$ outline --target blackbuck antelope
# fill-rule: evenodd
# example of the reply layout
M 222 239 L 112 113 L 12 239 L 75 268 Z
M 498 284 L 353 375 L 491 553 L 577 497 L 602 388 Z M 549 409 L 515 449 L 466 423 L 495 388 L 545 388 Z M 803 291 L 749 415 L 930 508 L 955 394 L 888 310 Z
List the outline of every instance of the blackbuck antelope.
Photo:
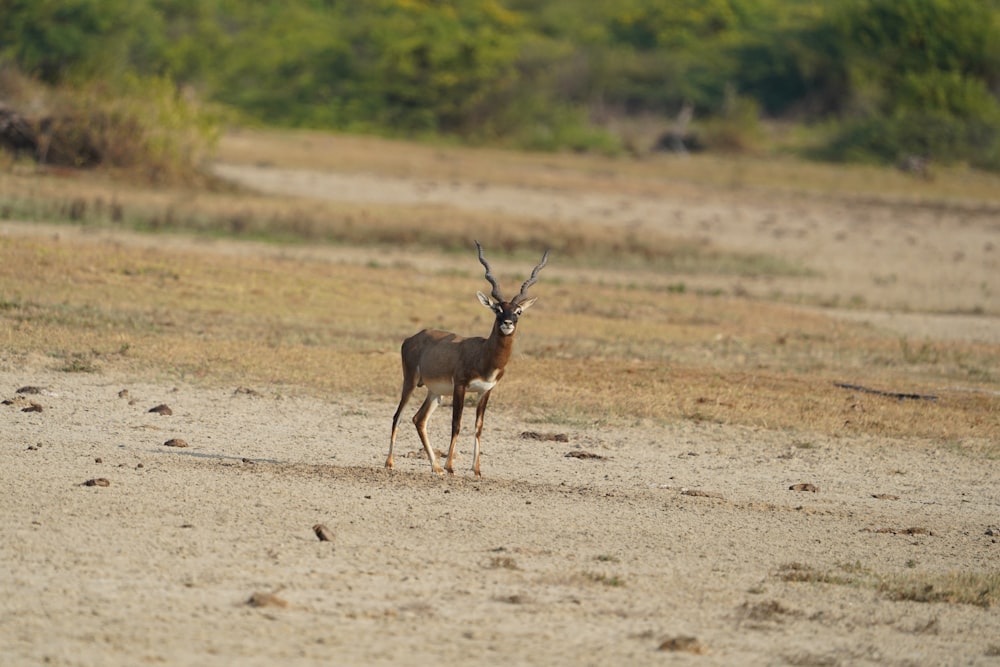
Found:
M 495 313 L 495 320 L 490 337 L 467 338 L 445 331 L 425 329 L 403 341 L 401 348 L 403 378 L 400 402 L 393 418 L 390 445 L 385 467 L 393 468 L 393 452 L 400 415 L 416 387 L 427 386 L 427 396 L 412 420 L 435 473 L 441 473 L 442 469 L 429 442 L 426 428 L 430 416 L 445 395 L 452 394 L 453 400 L 451 441 L 444 470 L 454 474 L 453 466 L 466 392 L 477 393 L 475 442 L 473 465 L 474 475 L 480 477 L 480 439 L 485 411 L 492 390 L 504 375 L 504 370 L 511 356 L 518 319 L 537 299 L 527 297 L 527 290 L 536 282 L 539 271 L 546 265 L 549 252 L 545 252 L 516 296 L 508 302 L 503 296 L 480 244 L 476 241 L 479 260 L 485 268 L 485 277 L 492 286 L 492 300 L 481 292 L 476 292 L 480 302 Z

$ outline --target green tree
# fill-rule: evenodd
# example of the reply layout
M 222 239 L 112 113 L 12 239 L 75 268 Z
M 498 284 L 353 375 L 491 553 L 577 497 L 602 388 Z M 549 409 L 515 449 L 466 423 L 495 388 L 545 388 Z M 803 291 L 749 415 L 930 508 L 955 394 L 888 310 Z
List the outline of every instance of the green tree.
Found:
M 1000 20 L 997 2 L 989 0 L 852 0 L 838 18 L 837 26 L 847 46 L 850 92 L 847 121 L 830 148 L 839 157 L 893 160 L 910 153 L 930 155 L 941 161 L 968 160 L 971 164 L 992 168 L 1000 167 L 1000 104 L 990 86 L 1000 81 Z
M 61 85 L 100 81 L 114 95 L 131 76 L 169 82 L 240 111 L 244 117 L 268 123 L 398 134 L 443 133 L 471 139 L 553 148 L 613 147 L 593 120 L 638 114 L 674 115 L 685 104 L 694 104 L 698 120 L 739 120 L 738 126 L 753 125 L 757 113 L 807 121 L 836 119 L 840 126 L 829 156 L 887 160 L 906 152 L 930 151 L 941 159 L 972 159 L 984 165 L 1000 113 L 1000 0 L 660 0 L 370 0 L 364 3 L 335 0 L 0 0 L 0 59 L 43 81 Z
M 370 3 L 308 3 L 263 5 L 245 15 L 235 31 L 219 85 L 219 98 L 271 122 L 374 130 L 391 128 L 394 132 L 467 132 L 494 112 L 494 104 L 516 80 L 520 18 L 493 0 L 454 0 L 448 3 L 411 0 L 380 0 Z
M 455 0 L 448 2 L 409 0 L 381 0 L 381 20 L 372 22 L 365 36 L 371 45 L 363 64 L 369 91 L 383 102 L 384 122 L 417 130 L 460 132 L 467 131 L 492 113 L 492 104 L 516 82 L 517 74 L 515 67 L 520 37 L 521 18 L 493 0 Z
M 265 122 L 290 125 L 339 126 L 345 121 L 337 111 L 343 100 L 356 99 L 360 80 L 354 52 L 344 33 L 345 21 L 334 12 L 314 10 L 300 3 L 288 6 L 274 3 L 254 5 L 229 18 L 232 24 L 228 43 L 210 80 L 219 100 Z
M 135 46 L 144 43 L 155 30 L 155 17 L 147 3 L 140 0 L 0 0 L 0 43 L 3 55 L 18 64 L 24 71 L 50 83 L 57 83 L 73 78 L 85 80 L 114 72 L 120 74 L 129 65 Z

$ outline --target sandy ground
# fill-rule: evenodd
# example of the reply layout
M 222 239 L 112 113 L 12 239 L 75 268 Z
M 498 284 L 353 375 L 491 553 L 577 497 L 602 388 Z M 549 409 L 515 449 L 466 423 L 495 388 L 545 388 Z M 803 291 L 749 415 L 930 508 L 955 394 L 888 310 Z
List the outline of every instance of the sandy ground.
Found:
M 499 409 L 487 414 L 481 481 L 470 474 L 471 435 L 462 436 L 461 471 L 454 476 L 434 476 L 406 422 L 394 472 L 382 469 L 394 403 L 314 398 L 287 387 L 197 387 L 142 384 L 126 377 L 48 372 L 43 359 L 15 360 L 0 356 L 0 409 L 0 536 L 0 664 L 11 665 L 537 664 L 542 665 L 752 664 L 849 665 L 996 664 L 1000 657 L 1000 613 L 972 605 L 893 600 L 872 582 L 913 575 L 923 582 L 940 573 L 996 572 L 1000 564 L 998 463 L 944 442 L 819 435 L 688 422 L 620 428 L 538 427 Z M 867 209 L 843 217 L 845 236 L 822 241 L 841 258 L 791 234 L 771 235 L 760 245 L 822 270 L 807 289 L 833 294 L 874 287 L 872 317 L 913 336 L 955 336 L 955 317 L 970 318 L 973 339 L 996 340 L 998 223 L 969 214 L 913 230 L 914 243 L 889 241 L 909 224 L 896 212 L 880 218 Z M 761 209 L 719 209 L 717 224 L 733 230 L 715 240 L 752 249 Z M 648 206 L 679 207 L 693 230 L 707 217 L 683 202 L 648 202 Z M 781 209 L 779 221 L 828 215 L 830 203 L 819 209 Z M 440 415 L 432 422 L 432 441 L 443 447 L 448 420 Z M 312 194 L 332 192 L 331 175 L 314 175 Z M 920 279 L 874 280 L 915 267 Z M 890 311 L 917 306 L 939 312 L 932 317 Z M 861 277 L 844 267 L 851 256 L 868 268 Z M 842 583 L 793 580 L 828 573 Z M 315 524 L 327 526 L 334 540 L 317 540 Z M 882 222 L 863 234 L 853 231 L 864 220 Z M 551 215 L 569 215 L 570 203 L 555 203 Z M 171 416 L 148 412 L 160 403 L 170 405 Z M 789 490 L 800 483 L 813 484 L 818 492 Z M 16 393 L 28 385 L 43 388 L 39 394 Z M 948 315 L 967 308 L 984 314 Z M 187 448 L 163 444 L 179 437 Z M 24 412 L 33 400 L 43 411 Z M 747 290 L 775 288 L 750 282 Z
M 542 429 L 540 433 L 567 441 L 525 439 L 521 433 L 539 430 L 501 412 L 489 415 L 481 482 L 471 476 L 467 436 L 459 475 L 438 478 L 416 454 L 416 434 L 405 432 L 394 472 L 382 469 L 391 404 L 323 401 L 265 388 L 248 391 L 138 385 L 121 378 L 5 369 L 0 377 L 7 398 L 25 381 L 47 389 L 29 398 L 43 406 L 43 413 L 3 405 L 3 472 L 0 649 L 6 665 L 264 664 L 771 664 L 990 664 L 1000 649 L 1000 613 L 970 605 L 893 601 L 870 586 L 788 582 L 780 574 L 797 566 L 847 575 L 859 568 L 882 575 L 997 570 L 1000 544 L 985 531 L 999 522 L 1000 494 L 994 463 L 928 442 L 835 438 L 691 423 L 618 429 Z M 700 652 L 666 656 L 659 646 L 677 637 L 694 637 Z M 331 529 L 333 542 L 320 542 L 312 529 L 317 522 Z M 247 602 L 256 594 L 275 595 L 275 602 L 255 607 Z M 443 443 L 447 420 L 437 419 L 432 438 Z M 818 493 L 789 490 L 798 483 L 815 484 Z M 108 479 L 109 487 L 81 485 L 95 477 Z M 175 437 L 187 441 L 186 449 L 164 446 Z M 147 412 L 165 402 L 173 415 Z M 582 451 L 602 459 L 566 457 Z

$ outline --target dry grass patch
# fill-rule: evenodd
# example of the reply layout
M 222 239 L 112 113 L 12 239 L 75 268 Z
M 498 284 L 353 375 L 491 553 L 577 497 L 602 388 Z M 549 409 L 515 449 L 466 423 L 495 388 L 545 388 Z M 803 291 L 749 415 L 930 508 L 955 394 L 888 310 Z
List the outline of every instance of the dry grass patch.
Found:
M 998 432 L 998 396 L 965 392 L 954 392 L 934 402 L 903 401 L 882 397 L 861 395 L 837 388 L 830 379 L 821 376 L 703 367 L 670 367 L 620 360 L 537 360 L 516 362 L 506 386 L 505 394 L 535 396 L 531 416 L 543 423 L 618 423 L 635 418 L 745 424 L 760 428 L 819 432 L 844 435 L 864 433 L 887 436 L 916 436 L 943 439 L 957 444 L 967 438 L 988 440 Z M 986 450 L 997 456 L 1000 451 L 987 443 Z
M 478 237 L 488 247 L 532 255 L 546 245 L 560 255 L 603 265 L 642 267 L 673 273 L 754 276 L 809 276 L 804 266 L 763 254 L 723 251 L 702 239 L 679 238 L 644 228 L 640 231 L 579 221 L 569 224 L 548 219 L 545 211 L 523 216 L 425 202 L 405 205 L 341 202 L 310 198 L 291 198 L 242 192 L 216 181 L 214 188 L 148 188 L 105 175 L 63 170 L 46 175 L 10 167 L 0 172 L 0 219 L 65 221 L 97 227 L 184 232 L 286 242 L 317 242 L 416 247 L 465 251 L 467 238 Z M 417 179 L 417 183 L 515 186 L 529 190 L 547 190 L 571 196 L 580 193 L 605 193 L 619 198 L 666 197 L 678 202 L 772 205 L 775 196 L 794 206 L 796 196 L 815 198 L 817 194 L 846 204 L 857 200 L 940 208 L 944 212 L 981 214 L 1000 205 L 1000 177 L 963 171 L 947 172 L 933 182 L 917 181 L 893 170 L 823 165 L 771 158 L 665 157 L 641 161 L 586 156 L 525 154 L 500 150 L 431 146 L 382 139 L 313 133 L 240 131 L 223 137 L 218 158 L 230 163 L 332 171 Z
M 228 185 L 215 189 L 153 188 L 112 179 L 105 175 L 65 170 L 48 174 L 0 173 L 0 220 L 67 222 L 92 228 L 191 233 L 212 237 L 229 237 L 295 245 L 317 243 L 419 248 L 457 252 L 467 250 L 469 238 L 478 238 L 487 248 L 527 256 L 549 247 L 561 257 L 583 260 L 593 266 L 648 267 L 671 273 L 759 276 L 798 276 L 810 273 L 799 265 L 760 253 L 723 251 L 703 241 L 678 238 L 648 230 L 637 232 L 581 222 L 569 226 L 540 216 L 519 216 L 486 210 L 469 210 L 436 203 L 400 205 L 280 197 L 238 191 Z
M 474 301 L 480 277 L 468 256 L 439 255 L 440 268 L 428 272 L 412 266 L 356 264 L 240 243 L 182 244 L 163 248 L 76 236 L 10 236 L 0 238 L 0 329 L 11 364 L 40 354 L 51 367 L 74 371 L 122 370 L 145 377 L 177 378 L 214 384 L 287 385 L 318 393 L 355 393 L 394 400 L 399 380 L 398 346 L 402 338 L 427 325 L 483 336 L 490 330 L 489 313 Z M 630 423 L 637 419 L 704 421 L 796 430 L 936 438 L 994 455 L 1000 436 L 1000 397 L 983 389 L 951 361 L 956 354 L 975 366 L 994 363 L 998 346 L 941 343 L 939 354 L 909 362 L 896 341 L 862 327 L 801 313 L 781 305 L 664 292 L 637 285 L 562 285 L 557 267 L 549 267 L 536 288 L 540 303 L 523 322 L 517 355 L 495 400 L 539 423 Z M 889 388 L 942 394 L 938 401 L 903 401 L 836 388 L 832 381 L 859 380 Z M 939 387 L 959 384 L 970 391 L 938 391 Z M 870 361 L 885 354 L 889 361 L 877 366 Z M 511 274 L 500 274 L 501 281 L 514 282 Z
M 845 564 L 833 569 L 819 569 L 798 563 L 791 563 L 780 567 L 776 576 L 784 581 L 855 586 L 875 589 L 892 600 L 931 603 L 965 604 L 990 608 L 1000 603 L 1000 572 L 966 572 L 887 574 L 877 574 L 858 564 Z
M 795 276 L 803 270 L 765 256 L 720 252 L 709 244 L 607 228 L 452 209 L 439 205 L 389 206 L 268 197 L 226 189 L 147 189 L 91 174 L 41 175 L 10 171 L 0 174 L 0 216 L 37 220 L 55 219 L 80 223 L 87 230 L 178 230 L 210 236 L 295 241 L 287 245 L 119 235 L 106 242 L 69 230 L 61 240 L 47 234 L 0 237 L 0 319 L 8 349 L 16 355 L 45 355 L 53 367 L 72 372 L 99 372 L 106 367 L 216 383 L 290 384 L 312 391 L 394 396 L 399 381 L 398 345 L 403 338 L 425 325 L 485 336 L 491 323 L 473 295 L 484 284 L 468 240 L 479 236 L 502 268 L 501 282 L 517 285 L 543 245 L 552 245 L 555 259 L 537 287 L 541 302 L 524 322 L 513 366 L 495 399 L 542 423 L 629 422 L 639 419 L 708 421 L 773 428 L 934 438 L 995 454 L 1000 432 L 1000 399 L 995 390 L 1000 346 L 981 343 L 915 342 L 783 305 L 687 289 L 677 274 Z M 585 191 L 610 187 L 619 193 L 672 193 L 695 186 L 697 196 L 728 196 L 716 179 L 723 166 L 707 158 L 684 161 L 684 178 L 677 178 L 675 160 L 637 162 L 420 146 L 374 139 L 305 134 L 244 132 L 224 140 L 221 157 L 232 161 L 437 178 Z M 789 187 L 805 194 L 840 178 L 853 184 L 853 171 L 796 165 L 800 178 L 781 186 L 790 173 L 780 161 L 726 163 L 763 188 Z M 938 401 L 904 401 L 836 388 L 834 381 L 939 396 Z M 904 196 L 912 182 L 900 181 L 885 191 Z

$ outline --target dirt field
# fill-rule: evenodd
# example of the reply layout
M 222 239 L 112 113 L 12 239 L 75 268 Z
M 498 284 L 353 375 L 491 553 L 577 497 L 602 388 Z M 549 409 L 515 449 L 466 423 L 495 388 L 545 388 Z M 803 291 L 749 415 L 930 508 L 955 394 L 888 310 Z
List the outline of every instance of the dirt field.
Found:
M 0 371 L 0 463 L 5 489 L 0 505 L 0 654 L 4 665 L 536 664 L 541 665 L 927 665 L 996 664 L 1000 657 L 1000 495 L 996 442 L 991 438 L 890 438 L 864 433 L 842 434 L 686 420 L 637 420 L 632 426 L 530 421 L 497 403 L 486 416 L 482 481 L 471 476 L 471 411 L 467 412 L 459 475 L 433 475 L 409 423 L 404 421 L 394 472 L 383 469 L 396 385 L 381 400 L 350 395 L 317 397 L 294 386 L 206 386 L 119 373 L 56 372 L 46 357 L 3 354 Z M 664 226 L 685 239 L 704 237 L 723 247 L 761 251 L 808 267 L 805 275 L 782 277 L 685 276 L 690 287 L 802 303 L 803 313 L 864 321 L 909 341 L 960 340 L 1000 346 L 1000 223 L 989 209 L 928 207 L 727 192 L 645 197 L 456 183 L 446 187 L 409 177 L 321 172 L 229 164 L 219 173 L 261 189 L 307 196 L 414 203 L 430 199 L 458 207 L 543 211 L 548 218 L 623 226 Z M 93 237 L 71 229 L 5 224 L 0 237 L 59 233 L 64 244 Z M 257 246 L 172 240 L 205 253 L 268 252 Z M 364 250 L 311 248 L 340 262 L 370 262 Z M 440 448 L 447 444 L 447 410 L 433 420 L 431 439 Z M 981 418 L 995 434 L 999 416 L 995 400 Z M 988 380 L 974 391 L 996 397 L 1000 386 Z M 118 244 L 165 243 L 120 234 Z M 315 525 L 328 527 L 333 541 L 318 540 Z M 165 403 L 170 415 L 149 412 Z

